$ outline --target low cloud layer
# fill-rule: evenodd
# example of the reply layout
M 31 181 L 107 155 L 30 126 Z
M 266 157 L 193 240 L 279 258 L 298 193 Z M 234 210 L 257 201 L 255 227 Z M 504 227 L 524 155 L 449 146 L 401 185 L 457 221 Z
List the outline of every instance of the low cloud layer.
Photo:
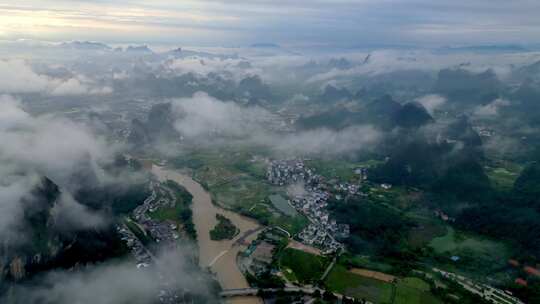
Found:
M 25 112 L 17 100 L 9 96 L 0 96 L 0 140 L 3 144 L 0 148 L 0 161 L 7 163 L 16 164 L 21 168 L 26 168 L 34 170 L 61 182 L 67 182 L 70 176 L 76 172 L 80 163 L 87 162 L 99 177 L 98 162 L 111 159 L 114 152 L 113 147 L 108 146 L 105 140 L 97 137 L 85 126 L 64 118 L 51 116 L 44 116 L 34 117 Z
M 416 100 L 418 102 L 432 115 L 433 115 L 434 111 L 439 108 L 446 103 L 446 98 L 439 95 L 433 94 L 429 94 L 431 95 L 426 95 L 421 97 Z
M 380 137 L 380 133 L 370 126 L 354 126 L 338 131 L 331 130 L 323 128 L 314 130 L 294 132 L 279 131 L 284 124 L 280 117 L 262 108 L 256 106 L 250 107 L 241 106 L 235 103 L 222 101 L 200 92 L 189 98 L 184 98 L 173 101 L 173 108 L 176 116 L 175 128 L 185 139 L 209 145 L 218 145 L 225 142 L 236 142 L 246 144 L 263 146 L 277 153 L 301 155 L 340 155 L 353 153 L 369 149 Z
M 98 227 L 103 227 L 106 223 L 107 220 L 105 216 L 95 212 L 77 202 L 69 193 L 63 192 L 58 201 L 51 211 L 52 215 L 52 218 L 57 229 L 62 230 L 79 230 L 90 229 Z
M 487 104 L 478 106 L 474 109 L 473 114 L 478 117 L 481 118 L 485 118 L 494 117 L 498 115 L 501 108 L 504 107 L 511 105 L 510 104 L 509 100 L 501 99 L 499 98 Z
M 100 168 L 100 164 L 110 162 L 114 151 L 105 141 L 94 136 L 90 130 L 69 120 L 51 116 L 44 116 L 34 117 L 23 110 L 21 104 L 15 99 L 9 96 L 0 96 L 0 103 L 0 160 L 0 238 L 21 240 L 25 237 L 19 233 L 25 206 L 21 203 L 24 198 L 31 200 L 31 192 L 40 185 L 43 177 L 48 177 L 62 187 L 62 194 L 53 209 L 55 222 L 62 229 L 70 228 L 81 229 L 100 226 L 105 222 L 104 218 L 76 202 L 66 191 L 76 190 L 78 185 L 74 184 L 72 177 L 84 170 L 89 170 L 92 175 L 106 179 Z
M 360 151 L 372 149 L 374 144 L 380 139 L 381 134 L 371 126 L 352 126 L 339 131 L 332 130 L 323 128 L 291 134 L 285 136 L 280 138 L 274 138 L 271 144 L 271 149 L 288 154 L 333 156 L 338 155 L 347 155 L 356 153 Z
M 58 304 L 120 304 L 125 303 L 142 304 L 151 303 L 157 299 L 161 290 L 165 289 L 164 282 L 168 283 L 170 287 L 174 286 L 182 293 L 198 296 L 203 296 L 207 299 L 207 303 L 213 303 L 208 288 L 208 282 L 203 279 L 188 259 L 190 252 L 176 250 L 165 252 L 159 255 L 154 263 L 150 267 L 139 269 L 130 261 L 109 263 L 96 266 L 91 266 L 75 271 L 52 271 L 28 284 L 15 287 L 11 294 L 0 300 L 1 303 L 22 304 L 53 303 Z
M 191 56 L 189 57 L 173 59 L 165 62 L 165 67 L 169 70 L 176 74 L 192 73 L 198 76 L 206 77 L 212 73 L 231 78 L 237 82 L 250 75 L 260 74 L 262 70 L 251 66 L 248 61 L 245 61 L 241 59 L 200 57 L 196 56 Z
M 0 93 L 7 93 L 11 94 L 22 93 L 39 93 L 57 96 L 86 95 L 102 95 L 112 93 L 112 88 L 105 86 L 100 86 L 90 79 L 81 75 L 77 75 L 67 78 L 57 78 L 42 74 L 38 74 L 26 61 L 20 60 L 0 60 L 0 79 L 3 79 L 0 83 Z
M 1 172 L 0 183 L 0 238 L 6 243 L 18 242 L 19 243 L 25 241 L 25 236 L 18 233 L 18 227 L 23 216 L 24 211 L 21 205 L 21 202 L 24 197 L 29 194 L 29 190 L 36 186 L 39 181 L 38 177 L 35 175 L 23 177 L 14 175 L 10 175 L 5 171 L 7 171 L 4 167 Z

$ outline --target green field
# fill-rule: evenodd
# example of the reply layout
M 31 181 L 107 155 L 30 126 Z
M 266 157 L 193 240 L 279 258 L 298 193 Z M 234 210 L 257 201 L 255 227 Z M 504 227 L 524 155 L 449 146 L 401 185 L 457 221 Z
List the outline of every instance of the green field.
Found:
M 399 280 L 396 285 L 394 304 L 437 304 L 441 302 L 430 293 L 430 286 L 424 281 L 418 278 L 405 278 Z
M 180 215 L 181 213 L 185 208 L 186 207 L 181 204 L 177 204 L 173 207 L 162 207 L 158 209 L 153 212 L 148 212 L 149 217 L 155 220 L 162 221 L 166 220 L 177 221 L 180 219 Z
M 293 216 L 282 214 L 271 202 L 269 198 L 273 193 L 280 193 L 281 190 L 269 184 L 262 180 L 259 180 L 250 176 L 242 176 L 242 177 L 216 187 L 210 187 L 210 192 L 215 200 L 224 207 L 256 219 L 264 225 L 278 226 L 294 234 L 302 230 L 308 223 L 307 219 L 303 216 L 297 213 Z
M 522 168 L 516 165 L 510 166 L 504 167 L 486 167 L 485 169 L 488 176 L 491 182 L 495 189 L 501 190 L 503 191 L 507 191 L 511 190 L 513 186 L 515 181 L 519 175 Z
M 441 256 L 448 258 L 446 262 L 439 261 L 445 265 L 439 265 L 453 271 L 464 272 L 467 276 L 476 277 L 482 277 L 486 275 L 492 275 L 506 265 L 506 261 L 510 258 L 510 249 L 503 243 L 497 242 L 477 236 L 458 232 L 449 227 L 446 235 L 434 239 L 430 242 L 429 246 L 433 248 L 435 253 Z M 451 262 L 449 257 L 454 255 L 460 257 L 460 260 L 456 262 Z
M 430 217 L 424 212 L 419 212 L 415 213 L 406 213 L 407 217 L 411 219 L 417 225 L 410 230 L 407 237 L 407 241 L 409 245 L 413 248 L 420 248 L 430 244 L 433 239 L 436 238 L 445 236 L 447 233 L 447 229 L 445 224 L 441 220 Z
M 354 170 L 357 166 L 349 162 L 337 160 L 313 160 L 311 161 L 306 161 L 306 166 L 313 168 L 315 172 L 323 176 L 328 179 L 337 179 L 343 181 L 347 181 L 352 180 L 358 177 L 354 172 Z
M 332 291 L 359 299 L 364 299 L 377 304 L 391 303 L 392 304 L 440 304 L 441 302 L 430 293 L 430 287 L 428 283 L 418 278 L 411 277 L 400 279 L 394 284 L 366 277 L 350 272 L 342 265 L 337 264 L 330 273 L 325 282 L 328 289 Z
M 346 262 L 350 264 L 351 266 L 359 268 L 364 268 L 382 272 L 390 272 L 393 267 L 389 264 L 383 262 L 377 261 L 373 261 L 369 256 L 355 255 L 343 260 L 343 255 L 340 259 L 340 263 Z
M 303 229 L 307 223 L 307 219 L 300 214 L 289 212 L 283 215 L 275 205 L 268 198 L 273 195 L 284 195 L 285 189 L 273 186 L 266 182 L 265 174 L 266 164 L 259 160 L 253 160 L 252 155 L 244 151 L 238 152 L 233 151 L 227 152 L 204 151 L 199 154 L 188 156 L 195 159 L 198 165 L 193 172 L 194 178 L 206 187 L 215 201 L 223 207 L 256 219 L 264 225 L 278 226 L 294 234 Z M 186 165 L 186 163 L 176 163 L 176 165 Z
M 496 242 L 478 237 L 470 236 L 458 233 L 451 227 L 448 227 L 447 233 L 443 236 L 435 238 L 430 242 L 430 246 L 439 254 L 446 253 L 457 253 L 461 251 L 471 251 L 481 255 L 492 256 L 500 256 L 496 253 L 504 252 L 506 251 L 505 246 Z
M 221 168 L 233 174 L 240 173 L 244 173 L 259 178 L 265 178 L 266 168 L 266 164 L 262 159 L 252 157 L 256 155 L 266 156 L 267 149 L 259 149 L 255 147 L 245 147 L 238 145 L 233 146 L 224 146 L 219 149 L 207 149 L 201 148 L 190 151 L 186 147 L 186 151 L 171 161 L 177 168 L 190 168 L 196 171 L 201 172 L 205 170 L 205 167 L 212 169 Z
M 279 260 L 280 269 L 287 278 L 292 281 L 297 281 L 301 283 L 314 283 L 322 276 L 329 262 L 328 258 L 315 255 L 291 248 L 287 248 L 280 253 Z
M 243 209 L 249 209 L 255 203 L 265 202 L 269 195 L 271 195 L 273 191 L 273 187 L 262 180 L 260 180 L 247 176 L 240 176 L 226 183 L 223 183 L 217 186 L 210 186 L 210 191 L 218 201 L 226 207 L 234 209 L 238 208 Z
M 305 165 L 315 170 L 316 173 L 319 174 L 328 179 L 337 179 L 341 181 L 352 181 L 358 179 L 358 175 L 354 173 L 354 169 L 361 167 L 369 167 L 376 166 L 379 162 L 375 160 L 371 160 L 363 162 L 351 162 L 346 160 L 334 159 L 318 159 L 314 160 L 305 161 Z
M 365 299 L 376 304 L 385 303 L 391 303 L 393 291 L 393 284 L 361 276 L 350 272 L 344 267 L 344 266 L 337 264 L 332 270 L 326 279 L 325 283 L 328 289 L 332 291 L 359 299 Z

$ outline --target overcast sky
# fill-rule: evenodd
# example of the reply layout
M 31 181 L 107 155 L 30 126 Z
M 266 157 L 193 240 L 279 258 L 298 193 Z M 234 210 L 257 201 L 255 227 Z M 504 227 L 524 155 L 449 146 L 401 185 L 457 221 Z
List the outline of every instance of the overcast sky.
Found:
M 540 42 L 540 1 L 536 0 L 224 0 L 61 0 L 0 0 L 0 39 L 7 40 L 25 38 L 54 41 L 73 40 L 95 40 L 113 43 L 138 43 L 213 46 L 241 46 L 262 42 L 269 42 L 292 46 L 318 46 L 401 45 L 426 46 L 481 44 L 536 44 Z

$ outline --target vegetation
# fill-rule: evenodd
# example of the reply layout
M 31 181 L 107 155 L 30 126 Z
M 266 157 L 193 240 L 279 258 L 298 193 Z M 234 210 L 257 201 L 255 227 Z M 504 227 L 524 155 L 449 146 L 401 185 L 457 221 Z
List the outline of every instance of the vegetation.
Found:
M 506 250 L 505 246 L 499 243 L 477 237 L 473 237 L 462 233 L 457 233 L 451 226 L 445 236 L 435 238 L 430 242 L 430 246 L 438 253 L 447 253 L 472 252 L 487 255 L 493 255 L 499 260 L 504 259 Z
M 279 260 L 280 269 L 287 278 L 291 281 L 297 281 L 306 284 L 317 282 L 321 277 L 329 263 L 328 258 L 311 254 L 298 250 L 290 248 L 286 248 L 280 253 Z
M 210 239 L 217 241 L 226 239 L 231 240 L 239 233 L 239 229 L 231 222 L 231 220 L 220 214 L 216 214 L 216 218 L 218 222 L 216 226 L 210 231 Z
M 84 186 L 77 190 L 74 194 L 75 199 L 82 204 L 91 208 L 98 209 L 107 206 L 115 215 L 124 215 L 129 213 L 142 203 L 150 194 L 148 184 L 148 180 L 141 170 L 142 165 L 136 161 L 132 160 L 128 161 L 121 155 L 117 155 L 113 164 L 106 168 L 107 173 L 118 178 L 115 182 L 109 183 L 99 184 L 95 182 L 95 176 L 91 176 L 87 173 L 80 172 L 80 176 L 75 177 L 75 179 L 80 179 Z M 139 177 L 132 180 L 128 183 L 119 182 L 122 175 L 131 174 Z
M 369 167 L 368 180 L 362 186 L 363 197 L 347 197 L 343 200 L 329 200 L 330 213 L 341 223 L 350 224 L 351 236 L 344 241 L 351 253 L 341 265 L 361 267 L 404 275 L 421 263 L 467 274 L 471 276 L 503 278 L 504 264 L 510 256 L 528 258 L 540 256 L 539 225 L 540 208 L 538 202 L 538 171 L 534 163 L 524 166 L 509 162 L 486 160 L 479 135 L 472 128 L 467 118 L 459 118 L 440 132 L 448 141 L 435 140 L 422 133 L 419 127 L 431 123 L 432 119 L 417 106 L 401 107 L 390 99 L 383 99 L 369 104 L 368 109 L 383 121 L 380 127 L 399 126 L 395 134 L 389 136 L 370 162 L 359 162 L 360 157 L 348 159 L 312 159 L 305 163 L 328 180 L 357 181 L 358 176 L 353 172 L 356 167 Z M 268 199 L 270 195 L 282 194 L 283 189 L 265 183 L 265 163 L 253 157 L 254 153 L 265 156 L 265 151 L 243 147 L 227 147 L 220 151 L 202 151 L 190 154 L 178 162 L 179 166 L 192 168 L 194 177 L 207 187 L 215 201 L 227 208 L 258 220 L 265 225 L 282 227 L 293 234 L 300 231 L 308 222 L 304 217 L 283 214 Z M 420 301 L 432 303 L 433 298 L 400 281 L 394 288 L 395 294 L 409 302 Z M 302 270 L 285 267 L 282 272 L 291 280 L 300 282 L 309 278 Z M 342 113 L 332 113 L 338 129 L 348 122 L 367 119 L 352 112 L 346 115 L 347 119 L 338 119 Z M 433 214 L 435 210 L 446 213 L 452 220 L 445 222 Z M 392 189 L 381 189 L 380 183 L 392 183 Z M 454 255 L 461 257 L 457 263 L 449 259 Z
M 430 293 L 430 285 L 424 281 L 418 278 L 412 277 L 402 279 L 398 280 L 395 286 L 395 294 L 393 303 L 396 304 L 438 304 L 443 303 Z
M 332 270 L 325 281 L 325 285 L 329 290 L 359 299 L 364 299 L 374 303 L 392 303 L 393 286 L 392 284 L 374 279 L 361 276 L 348 271 L 344 266 L 337 264 Z
M 485 169 L 488 176 L 494 188 L 499 191 L 511 191 L 518 176 L 521 169 L 521 166 L 512 166 L 511 168 L 505 167 L 486 167 Z
M 193 222 L 191 206 L 193 197 L 185 188 L 171 180 L 164 182 L 165 186 L 172 190 L 176 200 L 176 204 L 172 207 L 162 207 L 148 214 L 151 218 L 162 221 L 167 220 L 173 221 L 182 226 L 186 234 L 192 239 L 196 239 L 196 230 Z
M 407 236 L 407 242 L 408 246 L 412 249 L 417 249 L 422 248 L 426 246 L 432 242 L 434 238 L 441 237 L 447 234 L 448 227 L 440 220 L 422 214 L 414 213 L 408 213 L 407 217 L 413 221 L 414 221 L 415 225 L 409 232 Z
M 269 200 L 270 195 L 283 193 L 284 189 L 266 183 L 266 163 L 262 160 L 254 157 L 254 155 L 266 156 L 267 151 L 253 147 L 232 146 L 217 150 L 200 150 L 188 152 L 170 161 L 176 166 L 182 168 L 192 168 L 194 179 L 201 183 L 206 190 L 210 192 L 214 200 L 223 207 L 255 219 L 264 225 L 278 226 L 294 234 L 302 230 L 308 223 L 307 219 L 300 214 L 292 215 L 282 214 Z
M 342 181 L 351 181 L 356 179 L 359 177 L 354 173 L 354 169 L 361 165 L 346 160 L 332 159 L 333 160 L 325 159 L 318 159 L 316 160 L 311 160 L 306 162 L 306 166 L 313 169 L 319 174 L 323 176 L 328 179 L 336 179 Z
M 332 291 L 353 297 L 359 300 L 364 299 L 374 303 L 411 304 L 423 303 L 428 304 L 436 304 L 443 303 L 434 296 L 431 292 L 431 286 L 425 281 L 416 277 L 407 277 L 390 282 L 361 275 L 348 270 L 343 264 L 337 264 L 324 282 L 326 287 Z
M 339 223 L 345 223 L 350 225 L 351 236 L 346 241 L 353 252 L 378 252 L 383 255 L 398 249 L 399 242 L 405 237 L 409 224 L 407 220 L 396 211 L 387 207 L 364 200 L 360 198 L 353 198 L 345 202 L 333 202 L 329 208 Z
M 540 223 L 537 218 L 540 218 L 540 204 L 538 199 L 540 192 L 540 165 L 536 162 L 532 162 L 524 169 L 516 180 L 510 194 L 499 197 L 497 202 L 493 203 L 487 203 L 465 209 L 462 213 L 457 222 L 461 228 L 480 232 L 495 238 L 504 240 L 512 244 L 516 244 L 520 247 L 519 256 L 532 256 L 540 260 Z
M 389 140 L 388 149 L 389 157 L 386 162 L 371 170 L 370 179 L 374 181 L 422 188 L 439 196 L 439 201 L 449 201 L 457 199 L 471 201 L 486 201 L 490 199 L 492 190 L 490 182 L 481 164 L 484 157 L 481 146 L 482 142 L 479 136 L 472 128 L 468 119 L 463 116 L 442 130 L 443 134 L 453 141 L 442 141 L 431 139 L 424 133 L 409 129 L 404 129 Z
M 152 238 L 147 234 L 139 227 L 137 223 L 128 218 L 127 218 L 123 221 L 126 225 L 135 235 L 144 245 L 147 245 L 153 242 Z

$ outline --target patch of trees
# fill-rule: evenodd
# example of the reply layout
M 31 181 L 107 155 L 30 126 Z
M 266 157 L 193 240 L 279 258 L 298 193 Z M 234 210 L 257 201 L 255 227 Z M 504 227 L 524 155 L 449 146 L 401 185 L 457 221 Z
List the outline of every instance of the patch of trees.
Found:
M 514 197 L 517 201 L 519 205 L 534 208 L 540 211 L 540 162 L 534 162 L 525 167 L 525 168 L 515 182 L 513 191 Z
M 220 214 L 216 214 L 216 218 L 218 221 L 217 225 L 210 231 L 210 239 L 217 241 L 226 239 L 231 240 L 239 233 L 239 229 L 233 224 L 231 220 Z
M 399 243 L 407 233 L 410 227 L 410 223 L 406 220 L 399 213 L 381 205 L 372 203 L 360 198 L 349 199 L 346 203 L 334 203 L 330 204 L 329 208 L 339 223 L 345 223 L 349 225 L 351 234 L 346 241 L 351 251 L 356 252 L 362 252 L 366 250 L 372 250 L 384 255 L 390 255 L 400 250 Z
M 184 230 L 188 236 L 192 239 L 196 239 L 197 235 L 194 223 L 193 222 L 193 213 L 190 207 L 192 203 L 193 197 L 192 195 L 186 188 L 171 180 L 165 181 L 165 185 L 173 191 L 175 196 L 177 200 L 177 204 L 181 204 L 181 208 L 179 208 L 178 217 L 182 223 Z
M 525 168 L 516 181 L 513 189 L 510 195 L 500 198 L 494 203 L 486 203 L 463 210 L 462 214 L 457 218 L 457 224 L 465 228 L 498 238 L 505 239 L 510 242 L 517 243 L 522 249 L 522 256 L 531 255 L 540 260 L 540 215 L 540 207 L 538 194 L 540 194 L 540 165 L 535 162 Z
M 384 150 L 388 151 L 388 158 L 386 162 L 371 170 L 369 176 L 372 181 L 391 184 L 418 187 L 436 194 L 441 201 L 455 201 L 456 199 L 476 202 L 490 200 L 492 193 L 490 182 L 482 167 L 483 155 L 480 137 L 471 127 L 466 117 L 462 117 L 445 127 L 440 130 L 435 126 L 420 130 L 406 130 L 389 137 L 385 143 Z
M 142 203 L 151 194 L 147 185 L 148 181 L 142 170 L 142 166 L 138 161 L 132 160 L 126 160 L 122 155 L 118 155 L 113 163 L 104 168 L 106 174 L 110 176 L 111 181 L 104 183 L 100 181 L 90 168 L 84 168 L 79 171 L 78 175 L 71 178 L 79 185 L 78 189 L 74 194 L 74 198 L 80 203 L 94 210 L 108 210 L 116 215 L 129 213 Z M 126 175 L 132 177 L 126 182 Z

